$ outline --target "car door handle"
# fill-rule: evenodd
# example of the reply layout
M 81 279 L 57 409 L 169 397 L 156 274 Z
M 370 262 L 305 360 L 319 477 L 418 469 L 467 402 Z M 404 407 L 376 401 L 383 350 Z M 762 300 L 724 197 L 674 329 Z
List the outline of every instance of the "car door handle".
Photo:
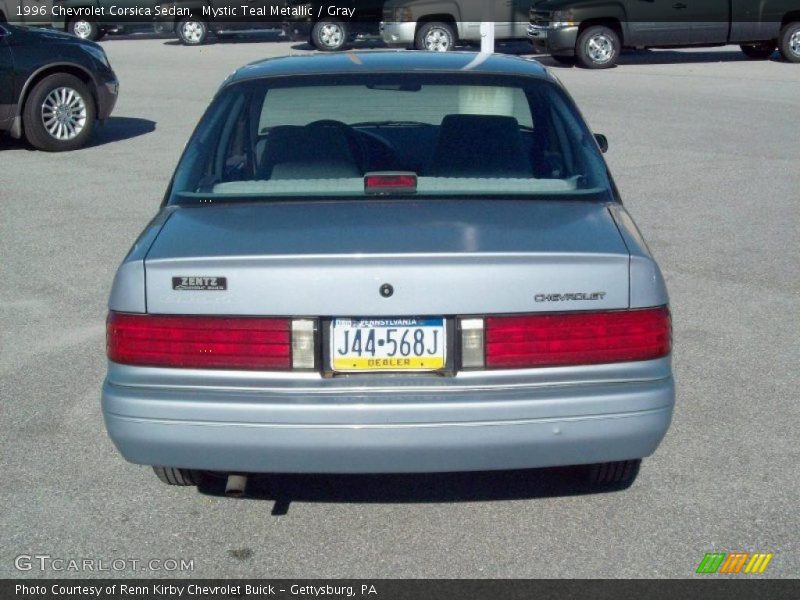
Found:
M 686 4 L 680 2 L 673 5 L 673 8 L 676 9 L 680 10 L 685 9 L 688 7 Z

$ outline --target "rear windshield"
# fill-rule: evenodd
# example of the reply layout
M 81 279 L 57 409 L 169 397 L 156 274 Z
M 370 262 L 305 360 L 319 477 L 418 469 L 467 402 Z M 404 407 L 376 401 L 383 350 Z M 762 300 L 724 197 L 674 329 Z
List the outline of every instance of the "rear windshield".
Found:
M 229 86 L 216 97 L 194 134 L 177 169 L 169 196 L 169 203 L 208 203 L 227 200 L 326 197 L 365 197 L 366 174 L 411 174 L 416 176 L 416 189 L 397 192 L 413 196 L 606 196 L 610 187 L 604 163 L 592 136 L 569 100 L 553 83 L 534 79 L 481 77 L 474 74 L 445 76 L 439 75 L 402 74 L 389 76 L 320 76 L 252 80 Z

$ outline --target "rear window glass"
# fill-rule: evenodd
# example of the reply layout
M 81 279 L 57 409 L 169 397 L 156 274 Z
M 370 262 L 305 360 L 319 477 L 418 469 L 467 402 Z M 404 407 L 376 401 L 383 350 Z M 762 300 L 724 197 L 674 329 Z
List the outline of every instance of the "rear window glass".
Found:
M 533 127 L 533 121 L 527 99 L 522 89 L 496 86 L 438 85 L 428 85 L 412 92 L 405 92 L 371 88 L 364 86 L 319 86 L 312 89 L 298 88 L 275 89 L 266 94 L 258 127 L 263 130 L 282 125 L 305 125 L 321 119 L 333 119 L 347 123 L 362 122 L 415 121 L 438 126 L 448 114 L 477 114 L 506 116 L 515 118 L 521 126 Z
M 605 195 L 610 187 L 603 162 L 593 138 L 569 100 L 556 85 L 537 79 L 478 76 L 474 74 L 444 75 L 399 74 L 378 76 L 305 77 L 254 80 L 231 85 L 218 95 L 192 137 L 174 177 L 169 200 L 174 203 L 212 202 L 224 200 L 293 197 L 365 197 L 365 175 L 377 173 L 411 173 L 417 177 L 416 190 L 402 193 L 414 196 L 478 196 Z

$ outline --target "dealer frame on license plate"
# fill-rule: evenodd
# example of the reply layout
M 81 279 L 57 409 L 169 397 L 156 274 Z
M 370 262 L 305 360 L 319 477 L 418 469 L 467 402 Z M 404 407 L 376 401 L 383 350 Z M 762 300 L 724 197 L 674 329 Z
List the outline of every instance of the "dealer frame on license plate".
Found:
M 328 375 L 370 373 L 417 373 L 432 372 L 445 373 L 452 370 L 454 350 L 453 341 L 452 320 L 442 317 L 388 317 L 384 318 L 336 318 L 328 320 L 323 329 L 323 361 Z M 349 350 L 343 355 L 346 345 Z

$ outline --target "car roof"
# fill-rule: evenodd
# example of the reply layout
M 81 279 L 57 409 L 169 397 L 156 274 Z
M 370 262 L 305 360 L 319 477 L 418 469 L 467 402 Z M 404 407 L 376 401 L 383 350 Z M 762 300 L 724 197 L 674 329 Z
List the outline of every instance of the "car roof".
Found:
M 347 52 L 322 55 L 291 56 L 261 60 L 247 65 L 234 72 L 225 84 L 262 77 L 326 74 L 376 74 L 414 72 L 435 73 L 454 73 L 468 71 L 487 75 L 512 75 L 554 80 L 546 68 L 536 61 L 513 56 L 467 52 L 449 52 L 445 53 L 396 50 L 387 51 Z

